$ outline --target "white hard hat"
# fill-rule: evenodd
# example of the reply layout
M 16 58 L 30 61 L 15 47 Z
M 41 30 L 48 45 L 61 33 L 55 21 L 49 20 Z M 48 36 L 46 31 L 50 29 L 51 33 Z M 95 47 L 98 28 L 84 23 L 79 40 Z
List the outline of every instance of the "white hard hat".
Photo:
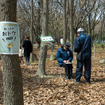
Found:
M 85 30 L 82 28 L 80 28 L 76 31 L 79 32 L 83 32 Z

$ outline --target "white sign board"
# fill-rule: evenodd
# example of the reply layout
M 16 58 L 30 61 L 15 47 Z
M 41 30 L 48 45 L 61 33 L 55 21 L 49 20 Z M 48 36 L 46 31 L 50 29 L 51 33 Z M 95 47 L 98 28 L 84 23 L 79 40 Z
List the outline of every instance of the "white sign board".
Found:
M 41 36 L 40 39 L 41 37 L 41 41 L 46 42 L 50 42 L 54 41 L 54 40 L 52 36 Z
M 3 21 L 1 22 L 0 23 L 0 54 L 18 54 L 18 52 L 20 47 L 20 43 L 19 30 L 18 24 L 15 22 L 9 22 Z

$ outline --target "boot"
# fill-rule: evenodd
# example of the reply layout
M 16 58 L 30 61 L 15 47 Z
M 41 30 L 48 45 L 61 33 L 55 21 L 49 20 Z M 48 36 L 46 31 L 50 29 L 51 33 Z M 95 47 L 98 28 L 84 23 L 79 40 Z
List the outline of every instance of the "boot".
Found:
M 69 80 L 69 76 L 66 75 L 66 79 Z

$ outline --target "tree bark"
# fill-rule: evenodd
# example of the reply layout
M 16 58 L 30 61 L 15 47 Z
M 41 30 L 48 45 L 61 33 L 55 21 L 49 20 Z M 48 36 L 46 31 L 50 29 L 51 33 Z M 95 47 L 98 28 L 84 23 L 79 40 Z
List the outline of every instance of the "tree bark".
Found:
M 32 43 L 32 48 L 33 46 L 33 0 L 31 0 L 31 24 L 30 29 L 31 27 L 30 35 L 30 39 Z M 34 55 L 33 50 L 30 56 L 30 62 L 32 63 L 34 60 Z
M 36 37 L 37 42 L 38 44 L 38 48 L 40 48 L 40 43 L 41 43 L 39 34 L 40 36 L 41 34 L 41 14 L 42 2 L 44 1 L 40 0 L 39 0 L 38 5 L 38 17 L 37 22 L 38 20 L 38 29 L 36 30 L 38 34 Z
M 73 10 L 74 4 L 73 0 L 70 0 L 70 40 L 72 50 L 73 48 L 73 43 L 74 39 L 73 30 Z
M 47 49 L 43 42 L 41 42 L 41 44 L 39 58 L 38 70 L 36 74 L 37 75 L 40 77 L 43 77 L 45 74 L 45 65 L 46 61 Z M 47 36 L 48 34 L 48 0 L 43 0 L 43 9 L 42 18 L 43 16 L 42 21 L 42 36 Z
M 4 92 L 3 105 L 23 105 L 23 95 L 22 80 L 21 70 L 19 62 L 19 58 L 18 55 L 2 55 L 4 54 L 1 55 L 2 61 L 2 65 L 3 69 L 2 74 L 3 72 L 3 80 Z M 16 10 L 17 0 L 3 0 L 1 1 L 0 2 L 0 21 L 9 21 L 16 22 Z
M 3 75 L 3 80 L 4 92 L 4 96 L 3 105 L 23 105 L 23 96 L 22 81 L 21 71 L 20 67 L 19 62 L 18 58 L 19 59 L 17 55 L 2 55 L 1 59 L 2 58 L 3 73 L 2 71 Z
M 66 17 L 66 0 L 63 0 L 63 45 L 66 41 L 67 37 L 67 30 Z
M 90 17 L 91 14 L 89 12 L 88 17 L 88 35 L 91 35 L 91 29 L 90 26 L 91 28 L 90 24 L 91 26 L 90 21 L 91 15 Z

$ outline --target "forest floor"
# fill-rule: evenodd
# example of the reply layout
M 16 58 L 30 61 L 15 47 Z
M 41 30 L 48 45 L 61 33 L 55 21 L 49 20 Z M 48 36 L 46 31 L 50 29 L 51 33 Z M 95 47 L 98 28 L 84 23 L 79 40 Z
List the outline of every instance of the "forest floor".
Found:
M 54 75 L 52 76 L 54 77 L 44 78 L 35 78 L 35 74 L 37 70 L 38 66 L 38 61 L 30 65 L 32 66 L 27 67 L 26 64 L 21 64 L 22 75 L 23 79 L 23 87 L 24 101 L 24 105 L 105 105 L 105 64 L 99 62 L 100 59 L 105 58 L 105 50 L 101 50 L 101 56 L 99 56 L 99 53 L 97 49 L 96 56 L 97 57 L 92 57 L 92 61 L 91 84 L 86 84 L 85 81 L 84 76 L 83 77 L 82 75 L 81 81 L 80 85 L 75 83 L 75 79 L 76 61 L 76 55 L 74 52 L 73 67 L 73 79 L 67 81 L 64 75 L 65 73 L 63 69 L 62 72 L 62 78 L 60 77 L 58 69 L 58 64 L 56 60 L 51 61 L 48 57 L 46 61 L 46 74 Z M 2 74 L 0 70 L 0 105 L 3 105 L 3 89 L 2 78 Z M 56 52 L 59 47 L 57 45 L 54 50 L 53 54 L 56 54 Z M 51 51 L 49 49 L 48 51 L 48 56 L 50 55 L 51 55 Z M 35 51 L 37 55 L 39 54 L 38 50 L 36 49 Z M 84 71 L 83 69 L 83 74 L 84 75 Z

